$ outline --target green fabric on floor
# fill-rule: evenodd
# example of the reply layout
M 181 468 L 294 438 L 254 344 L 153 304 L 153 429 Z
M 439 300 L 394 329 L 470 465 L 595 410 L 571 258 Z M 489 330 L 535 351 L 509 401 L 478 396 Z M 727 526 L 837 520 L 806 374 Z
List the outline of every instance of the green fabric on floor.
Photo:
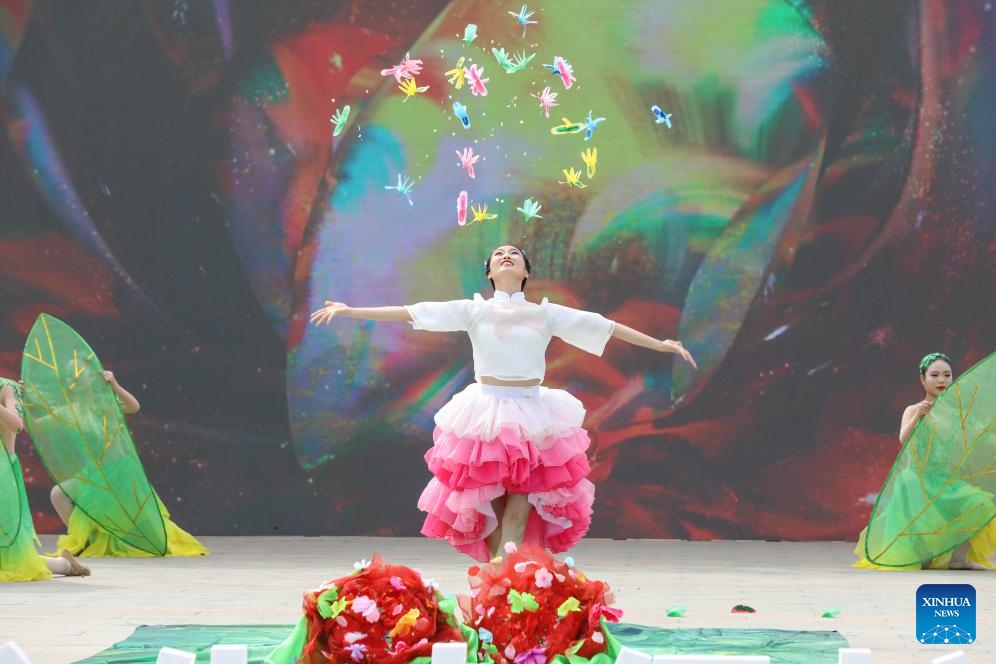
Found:
M 770 656 L 772 664 L 836 664 L 838 660 L 838 649 L 848 647 L 848 641 L 836 631 L 804 631 L 764 629 L 706 628 L 670 629 L 621 623 L 608 626 L 622 646 L 636 649 L 648 654 L 676 654 L 699 655 L 711 654 L 734 655 L 756 655 L 761 654 Z
M 669 629 L 629 624 L 610 625 L 611 632 L 621 644 L 651 654 L 723 654 L 734 655 L 765 654 L 770 656 L 773 664 L 835 664 L 838 660 L 838 649 L 849 645 L 839 633 L 832 631 L 801 631 L 762 629 Z M 126 639 L 106 650 L 76 664 L 154 664 L 160 648 L 169 647 L 197 653 L 197 662 L 210 662 L 210 646 L 220 644 L 244 644 L 249 647 L 249 663 L 258 664 L 293 630 L 293 625 L 171 625 L 167 626 L 140 626 Z

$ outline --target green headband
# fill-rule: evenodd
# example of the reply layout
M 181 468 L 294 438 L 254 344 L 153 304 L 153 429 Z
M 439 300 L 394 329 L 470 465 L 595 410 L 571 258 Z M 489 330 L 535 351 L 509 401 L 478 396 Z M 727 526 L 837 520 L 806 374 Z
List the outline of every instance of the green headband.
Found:
M 927 354 L 927 355 L 922 358 L 919 364 L 919 370 L 922 376 L 930 365 L 930 364 L 939 359 L 944 361 L 950 365 L 951 361 L 947 355 L 937 352 Z

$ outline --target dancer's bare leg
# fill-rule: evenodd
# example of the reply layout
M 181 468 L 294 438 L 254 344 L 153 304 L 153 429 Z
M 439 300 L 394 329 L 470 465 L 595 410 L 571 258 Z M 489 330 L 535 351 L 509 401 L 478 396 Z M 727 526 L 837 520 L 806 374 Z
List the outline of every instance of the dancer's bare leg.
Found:
M 967 541 L 960 545 L 952 552 L 952 556 L 948 565 L 948 569 L 955 570 L 976 570 L 980 571 L 988 569 L 987 568 L 970 560 L 968 556 L 970 549 L 970 543 Z
M 508 494 L 501 522 L 501 535 L 502 543 L 511 541 L 519 545 L 523 540 L 527 522 L 531 509 L 527 494 L 514 494 Z
M 53 506 L 64 524 L 68 527 L 70 517 L 75 506 L 73 502 L 68 498 L 59 485 L 55 485 L 50 492 L 50 499 Z
M 491 501 L 491 504 L 496 516 L 497 521 L 497 525 L 494 531 L 487 536 L 485 540 L 487 545 L 490 556 L 493 560 L 500 556 L 500 548 L 503 542 L 502 533 L 502 524 L 506 501 L 507 496 L 504 495 Z

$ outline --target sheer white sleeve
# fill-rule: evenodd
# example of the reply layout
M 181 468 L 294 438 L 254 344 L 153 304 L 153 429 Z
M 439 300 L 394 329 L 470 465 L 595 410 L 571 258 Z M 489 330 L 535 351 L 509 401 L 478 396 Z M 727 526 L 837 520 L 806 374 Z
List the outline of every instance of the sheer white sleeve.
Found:
M 550 303 L 546 303 L 548 322 L 552 335 L 560 338 L 570 344 L 595 355 L 601 355 L 614 329 L 615 323 L 599 314 L 585 311 Z
M 468 331 L 474 319 L 475 302 L 471 300 L 453 300 L 444 302 L 423 302 L 405 306 L 412 319 L 411 323 L 414 329 L 439 332 L 462 331 Z

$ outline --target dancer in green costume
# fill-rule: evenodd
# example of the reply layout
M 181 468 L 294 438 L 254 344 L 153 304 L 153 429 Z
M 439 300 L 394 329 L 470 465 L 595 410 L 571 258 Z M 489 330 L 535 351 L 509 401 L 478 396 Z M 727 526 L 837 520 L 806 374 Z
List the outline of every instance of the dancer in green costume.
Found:
M 977 364 L 954 382 L 950 359 L 942 353 L 931 353 L 921 360 L 919 367 L 924 399 L 907 407 L 901 419 L 899 438 L 904 445 L 879 495 L 868 526 L 859 536 L 856 567 L 887 569 L 943 568 L 961 570 L 980 570 L 994 567 L 989 560 L 996 550 L 996 502 L 996 470 L 992 467 L 996 452 L 996 354 Z
M 46 580 L 57 574 L 67 576 L 89 576 L 90 570 L 76 561 L 70 553 L 64 550 L 59 557 L 40 556 L 36 550 L 37 537 L 34 530 L 20 462 L 15 452 L 16 435 L 23 429 L 23 413 L 20 387 L 16 382 L 0 377 L 0 435 L 3 451 L 0 461 L 0 582 Z

